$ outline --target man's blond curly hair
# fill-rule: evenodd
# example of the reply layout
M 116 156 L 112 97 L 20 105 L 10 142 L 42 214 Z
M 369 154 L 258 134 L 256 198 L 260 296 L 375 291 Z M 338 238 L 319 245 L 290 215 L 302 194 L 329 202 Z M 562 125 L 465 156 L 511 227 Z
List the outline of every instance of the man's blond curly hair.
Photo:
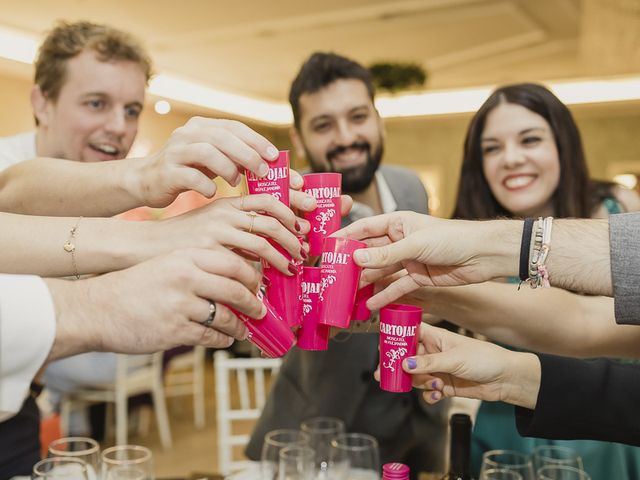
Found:
M 51 31 L 40 46 L 35 64 L 35 82 L 39 87 L 44 96 L 51 100 L 56 100 L 66 80 L 67 69 L 66 65 L 68 60 L 87 50 L 95 52 L 99 61 L 130 61 L 139 65 L 145 75 L 147 83 L 152 74 L 152 62 L 144 47 L 136 38 L 129 34 L 109 26 L 85 21 L 76 22 L 60 22 Z

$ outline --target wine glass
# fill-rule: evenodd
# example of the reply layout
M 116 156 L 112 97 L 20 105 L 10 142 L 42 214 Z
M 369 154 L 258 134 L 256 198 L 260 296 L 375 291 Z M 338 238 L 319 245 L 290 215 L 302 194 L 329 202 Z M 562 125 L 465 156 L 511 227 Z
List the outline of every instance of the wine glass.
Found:
M 330 441 L 338 435 L 346 432 L 345 424 L 341 419 L 332 417 L 313 417 L 302 422 L 300 427 L 302 431 L 308 434 L 310 438 L 310 446 L 315 452 L 315 467 L 321 474 L 327 471 L 329 459 Z
M 152 455 L 151 451 L 145 447 L 133 445 L 122 445 L 109 448 L 103 451 L 102 456 L 102 480 L 154 480 Z
M 100 449 L 98 443 L 94 440 L 90 438 L 78 437 L 67 437 L 52 441 L 48 447 L 48 453 L 49 457 L 57 457 L 74 458 L 79 459 L 85 462 L 87 466 L 87 472 L 89 480 L 97 480 L 98 476 L 100 459 Z
M 492 450 L 484 453 L 480 474 L 481 479 L 485 470 L 494 469 L 504 469 L 517 472 L 521 475 L 523 480 L 535 480 L 532 460 L 530 456 L 516 451 L 506 450 Z
M 280 450 L 279 457 L 278 480 L 314 480 L 316 476 L 315 463 L 315 451 L 309 447 L 297 445 L 291 445 Z
M 538 471 L 541 467 L 549 465 L 555 465 L 570 466 L 584 471 L 583 463 L 581 458 L 574 449 L 568 447 L 553 445 L 541 445 L 534 448 L 533 457 L 534 468 Z
M 31 480 L 89 480 L 86 463 L 80 459 L 59 457 L 51 457 L 42 460 L 35 464 L 32 471 Z
M 523 480 L 523 477 L 518 472 L 506 469 L 500 468 L 495 469 L 491 468 L 492 469 L 487 469 L 480 475 L 480 480 Z
M 547 465 L 540 468 L 537 472 L 537 480 L 591 480 L 591 477 L 587 473 L 580 469 L 571 466 L 557 465 Z
M 357 433 L 343 433 L 335 437 L 331 442 L 328 471 L 327 478 L 336 479 L 361 480 L 378 480 L 380 468 L 379 451 L 378 441 L 373 436 Z
M 279 429 L 266 433 L 261 454 L 261 475 L 263 480 L 274 480 L 278 478 L 279 455 L 282 449 L 289 446 L 309 446 L 309 435 L 299 430 L 287 429 Z

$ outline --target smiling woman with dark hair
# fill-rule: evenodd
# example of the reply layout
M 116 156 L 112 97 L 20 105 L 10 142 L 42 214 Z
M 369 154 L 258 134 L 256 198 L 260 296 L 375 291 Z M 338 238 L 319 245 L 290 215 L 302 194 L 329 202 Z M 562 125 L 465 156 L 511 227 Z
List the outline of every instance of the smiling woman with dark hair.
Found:
M 640 202 L 635 193 L 609 183 L 590 180 L 579 130 L 568 108 L 551 92 L 541 85 L 525 83 L 501 87 L 492 93 L 474 116 L 467 131 L 457 200 L 454 217 L 462 219 L 489 219 L 499 217 L 536 217 L 543 216 L 589 218 L 601 218 L 616 213 L 637 209 Z M 483 403 L 480 408 L 473 436 L 473 463 L 478 469 L 483 451 L 502 448 L 530 451 L 536 446 L 551 441 L 521 437 L 517 432 L 511 406 L 501 403 Z M 575 449 L 583 458 L 587 471 L 595 478 L 636 478 L 640 473 L 640 457 L 633 448 L 610 443 L 587 441 L 571 441 L 561 443 Z M 558 296 L 558 303 L 570 311 L 573 304 L 598 303 L 598 298 L 573 300 L 574 295 L 568 294 L 561 298 L 557 292 L 537 292 L 537 302 L 550 303 L 552 294 Z M 485 295 L 497 298 L 501 296 L 501 284 L 492 289 L 482 286 Z M 452 311 L 446 318 L 457 324 L 457 314 Z M 477 326 L 462 321 L 462 326 L 473 329 Z M 486 326 L 480 331 L 490 336 Z M 489 314 L 484 324 L 492 322 Z

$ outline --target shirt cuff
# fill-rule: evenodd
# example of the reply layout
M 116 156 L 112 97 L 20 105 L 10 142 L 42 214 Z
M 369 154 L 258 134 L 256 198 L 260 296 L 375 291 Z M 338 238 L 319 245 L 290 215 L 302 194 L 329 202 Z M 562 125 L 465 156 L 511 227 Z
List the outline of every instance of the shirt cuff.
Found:
M 620 324 L 640 324 L 640 290 L 638 286 L 640 282 L 640 214 L 633 213 L 619 214 L 610 216 L 609 221 L 610 250 L 612 282 L 613 287 L 616 322 Z
M 30 384 L 37 372 L 46 360 L 54 341 L 56 328 L 55 308 L 49 291 L 44 281 L 36 276 L 0 274 L 0 419 L 5 418 L 19 410 L 29 389 Z

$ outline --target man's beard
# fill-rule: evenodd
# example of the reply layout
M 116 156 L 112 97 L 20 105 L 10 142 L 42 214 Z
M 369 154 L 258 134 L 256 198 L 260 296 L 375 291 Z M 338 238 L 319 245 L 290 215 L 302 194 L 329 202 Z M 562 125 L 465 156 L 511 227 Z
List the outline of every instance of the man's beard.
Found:
M 308 149 L 306 152 L 312 168 L 313 172 L 324 172 L 328 171 L 342 173 L 342 192 L 349 194 L 362 192 L 370 185 L 380 164 L 383 153 L 383 144 L 381 140 L 377 149 L 372 152 L 370 143 L 365 141 L 355 142 L 347 147 L 341 146 L 337 147 L 331 150 L 327 153 L 327 157 L 330 167 L 328 168 L 322 163 L 314 161 Z M 332 161 L 337 155 L 349 149 L 366 150 L 366 162 L 362 165 L 341 169 L 336 169 Z

